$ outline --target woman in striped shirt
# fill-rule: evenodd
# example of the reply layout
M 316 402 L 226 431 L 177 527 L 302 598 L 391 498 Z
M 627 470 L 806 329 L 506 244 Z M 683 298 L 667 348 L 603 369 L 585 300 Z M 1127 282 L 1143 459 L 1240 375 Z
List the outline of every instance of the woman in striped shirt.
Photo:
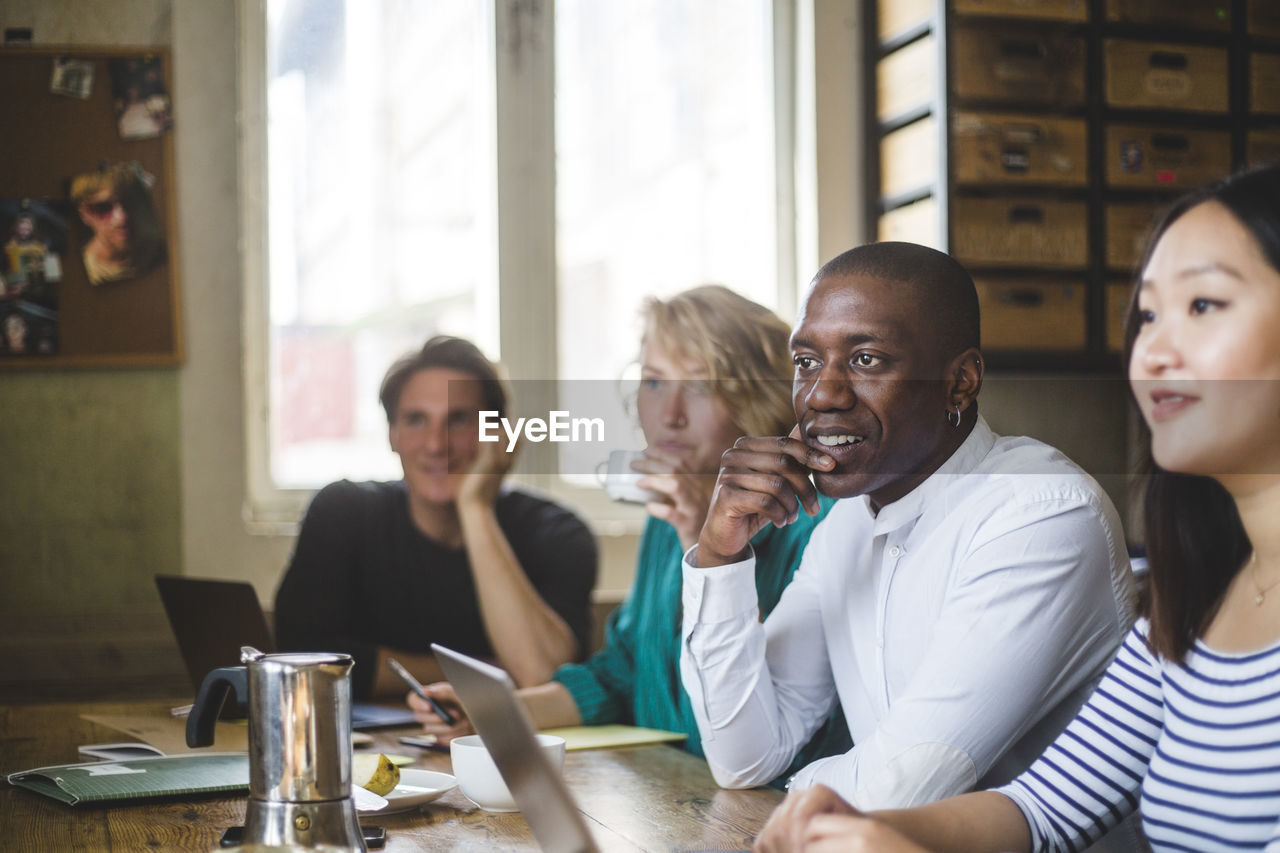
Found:
M 964 795 L 915 809 L 858 814 L 826 788 L 789 798 L 762 833 L 757 850 L 854 851 L 1082 851 L 1136 809 L 1154 851 L 1280 850 L 1280 164 L 1240 174 L 1196 191 L 1175 204 L 1155 229 L 1130 308 L 1127 332 L 1130 384 L 1150 436 L 1144 519 L 1151 570 L 1150 614 L 1133 629 L 1089 702 L 1065 731 L 1021 777 L 999 790 Z

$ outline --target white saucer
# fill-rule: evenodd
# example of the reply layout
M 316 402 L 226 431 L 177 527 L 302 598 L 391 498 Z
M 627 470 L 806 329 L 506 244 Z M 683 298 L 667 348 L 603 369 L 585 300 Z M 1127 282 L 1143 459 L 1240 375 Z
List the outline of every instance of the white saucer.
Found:
M 400 781 L 396 788 L 386 795 L 387 806 L 374 813 L 380 815 L 408 811 L 434 800 L 455 787 L 457 783 L 455 777 L 446 773 L 410 768 L 402 768 Z

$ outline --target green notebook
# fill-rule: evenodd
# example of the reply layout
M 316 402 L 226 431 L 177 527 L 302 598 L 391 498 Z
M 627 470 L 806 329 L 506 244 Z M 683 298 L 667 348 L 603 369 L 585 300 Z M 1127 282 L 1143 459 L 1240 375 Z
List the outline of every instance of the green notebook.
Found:
M 198 793 L 246 791 L 249 784 L 248 758 L 245 753 L 209 753 L 141 758 L 116 762 L 107 761 L 50 766 L 8 774 L 8 782 L 72 805 L 113 801 L 124 801 Z

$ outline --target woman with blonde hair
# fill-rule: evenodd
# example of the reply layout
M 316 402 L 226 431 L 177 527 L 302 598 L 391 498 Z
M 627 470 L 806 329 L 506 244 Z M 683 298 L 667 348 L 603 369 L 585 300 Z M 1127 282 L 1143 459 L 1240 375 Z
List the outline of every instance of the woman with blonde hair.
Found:
M 957 797 L 914 809 L 860 814 L 820 785 L 787 800 L 761 835 L 758 851 L 1073 851 L 1085 849 L 1136 810 L 1153 851 L 1280 850 L 1280 517 L 1280 170 L 1276 164 L 1213 183 L 1176 202 L 1156 227 L 1131 300 L 1127 332 L 1129 381 L 1147 430 L 1144 531 L 1151 572 L 1151 601 L 1080 714 L 1026 772 L 1004 788 Z
M 701 757 L 699 731 L 679 675 L 682 552 L 696 542 L 708 508 L 722 454 L 742 435 L 786 435 L 796 425 L 790 397 L 791 361 L 788 326 L 772 312 L 722 286 L 706 284 L 665 300 L 649 298 L 642 309 L 641 378 L 635 408 L 649 447 L 635 469 L 646 474 L 637 485 L 659 496 L 645 506 L 650 516 L 641 537 L 633 589 L 607 623 L 604 647 L 585 663 L 560 666 L 549 683 L 519 692 L 538 727 L 623 723 L 687 733 L 686 750 Z M 774 607 L 795 570 L 812 529 L 831 506 L 825 499 L 820 512 L 783 528 L 765 527 L 752 542 L 758 556 L 756 586 L 765 615 Z M 471 730 L 449 684 L 428 685 L 427 692 L 458 713 L 460 724 L 447 727 L 418 696 L 407 697 L 427 731 L 446 741 Z M 847 729 L 837 710 L 797 760 L 798 765 L 849 749 Z

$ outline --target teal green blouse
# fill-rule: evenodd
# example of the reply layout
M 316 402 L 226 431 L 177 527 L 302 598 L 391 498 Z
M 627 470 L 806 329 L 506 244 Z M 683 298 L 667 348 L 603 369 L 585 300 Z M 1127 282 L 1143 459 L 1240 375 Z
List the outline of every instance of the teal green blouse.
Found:
M 620 723 L 687 733 L 684 748 L 695 755 L 703 756 L 698 728 L 679 673 L 683 549 L 673 526 L 651 517 L 645 526 L 640 543 L 634 585 L 626 600 L 612 613 L 606 626 L 604 647 L 585 662 L 561 666 L 552 677 L 570 691 L 585 725 Z M 810 518 L 802 510 L 797 521 L 781 529 L 768 525 L 751 540 L 756 556 L 756 585 L 761 612 L 766 616 L 775 606 L 796 569 L 814 526 L 825 516 L 834 502 L 823 496 L 819 515 Z M 780 780 L 804 765 L 824 756 L 846 752 L 852 745 L 839 707 Z

